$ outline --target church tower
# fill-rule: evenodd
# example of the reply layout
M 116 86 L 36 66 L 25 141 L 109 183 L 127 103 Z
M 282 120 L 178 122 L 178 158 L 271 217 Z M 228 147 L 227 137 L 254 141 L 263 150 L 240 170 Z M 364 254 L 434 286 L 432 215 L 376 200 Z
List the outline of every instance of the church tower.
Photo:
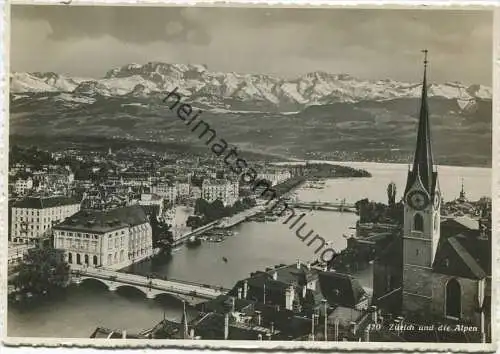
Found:
M 407 182 L 404 194 L 403 264 L 403 314 L 408 315 L 415 313 L 423 316 L 429 311 L 432 300 L 432 267 L 440 235 L 440 207 L 441 199 L 438 181 L 438 175 L 434 168 L 431 142 L 427 90 L 427 50 L 423 50 L 425 57 L 421 103 L 418 127 L 416 147 L 412 168 L 408 172 Z

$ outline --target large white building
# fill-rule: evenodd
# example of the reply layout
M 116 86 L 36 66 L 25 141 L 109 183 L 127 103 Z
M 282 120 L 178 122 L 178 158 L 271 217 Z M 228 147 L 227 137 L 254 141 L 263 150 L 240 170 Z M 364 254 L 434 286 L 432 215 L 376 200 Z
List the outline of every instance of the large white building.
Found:
M 287 170 L 277 169 L 269 169 L 265 171 L 262 171 L 264 172 L 258 174 L 257 179 L 258 180 L 264 179 L 269 181 L 271 182 L 273 186 L 281 183 L 291 178 L 291 172 Z
M 148 210 L 150 213 L 154 211 L 154 214 L 157 218 L 162 216 L 164 212 L 164 208 L 163 207 L 164 203 L 164 199 L 160 196 L 155 194 L 147 193 L 142 193 L 141 198 L 138 202 L 138 204 L 144 207 L 148 214 Z
M 14 185 L 14 189 L 16 194 L 20 196 L 25 195 L 25 194 L 33 189 L 33 179 L 30 177 L 25 178 L 27 179 L 19 178 L 17 179 Z
M 227 206 L 233 205 L 238 199 L 239 193 L 239 186 L 238 182 L 233 181 L 212 179 L 210 180 L 204 180 L 202 186 L 202 198 L 209 202 L 212 202 L 218 199 L 223 202 L 224 205 Z
M 177 181 L 176 186 L 177 197 L 183 198 L 185 197 L 189 197 L 190 192 L 191 190 L 191 186 L 189 182 L 178 182 Z
M 54 248 L 64 250 L 66 261 L 73 267 L 83 266 L 119 269 L 153 255 L 152 240 L 152 229 L 144 209 L 138 205 L 134 205 L 104 211 L 98 210 L 82 210 L 54 227 Z
M 80 210 L 80 202 L 67 197 L 58 196 L 56 197 L 28 197 L 14 203 L 12 207 L 11 226 L 11 240 L 15 243 L 30 244 L 35 243 L 41 239 L 51 237 L 52 226 L 62 221 L 67 217 L 72 215 Z
M 160 196 L 169 201 L 170 203 L 175 204 L 175 203 L 177 199 L 178 192 L 177 187 L 175 184 L 163 183 L 159 183 L 157 184 L 152 186 L 151 188 L 151 192 Z

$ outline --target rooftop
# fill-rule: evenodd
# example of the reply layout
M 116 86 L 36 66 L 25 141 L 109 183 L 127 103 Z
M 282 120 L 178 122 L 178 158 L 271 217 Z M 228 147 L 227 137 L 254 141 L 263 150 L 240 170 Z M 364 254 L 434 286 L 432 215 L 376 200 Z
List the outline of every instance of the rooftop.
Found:
M 68 205 L 80 204 L 80 202 L 75 199 L 63 196 L 55 196 L 51 197 L 27 197 L 21 200 L 14 203 L 12 207 L 19 208 L 42 209 Z
M 353 308 L 367 295 L 357 280 L 353 276 L 336 272 L 321 272 L 319 275 L 319 282 L 322 293 L 330 305 L 335 305 Z
M 478 239 L 469 235 L 457 234 L 457 235 L 441 239 L 437 250 L 433 266 L 433 270 L 438 273 L 459 276 L 471 279 L 481 279 L 491 274 L 491 239 Z
M 461 216 L 455 218 L 455 221 L 460 224 L 471 230 L 477 230 L 479 229 L 479 225 L 478 220 L 473 219 L 467 216 Z
M 71 216 L 61 223 L 54 227 L 54 229 L 85 231 L 99 233 L 103 233 L 119 229 L 126 227 L 140 225 L 148 222 L 148 218 L 143 208 L 137 204 L 132 206 L 122 207 L 109 210 L 82 210 Z

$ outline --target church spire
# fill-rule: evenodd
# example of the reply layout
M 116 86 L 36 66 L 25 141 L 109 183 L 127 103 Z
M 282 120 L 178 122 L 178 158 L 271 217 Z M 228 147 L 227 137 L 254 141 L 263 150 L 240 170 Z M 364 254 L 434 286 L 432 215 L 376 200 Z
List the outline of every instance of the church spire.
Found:
M 433 186 L 433 158 L 431 144 L 428 101 L 427 92 L 427 66 L 428 62 L 427 57 L 428 50 L 423 50 L 424 56 L 424 71 L 422 89 L 421 103 L 416 147 L 413 164 L 413 173 L 418 174 L 424 186 L 428 192 L 432 194 Z

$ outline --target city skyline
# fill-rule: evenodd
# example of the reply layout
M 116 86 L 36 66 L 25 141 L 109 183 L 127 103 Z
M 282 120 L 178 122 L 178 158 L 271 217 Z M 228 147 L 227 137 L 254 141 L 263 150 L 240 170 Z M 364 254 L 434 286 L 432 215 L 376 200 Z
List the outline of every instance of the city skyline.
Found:
M 55 337 L 71 343 L 111 346 L 109 339 L 138 339 L 148 344 L 189 346 L 210 339 L 214 348 L 253 344 L 253 348 L 320 347 L 319 342 L 330 342 L 334 348 L 387 348 L 390 341 L 402 349 L 431 349 L 447 342 L 461 350 L 461 342 L 486 351 L 494 342 L 492 301 L 494 242 L 492 169 L 493 164 L 492 16 L 490 12 L 456 10 L 308 9 L 304 8 L 49 6 L 13 6 L 10 62 L 7 233 L 7 336 L 34 345 Z
M 299 9 L 187 8 L 174 7 L 158 8 L 108 7 L 61 7 L 13 6 L 12 11 L 12 32 L 11 69 L 15 71 L 51 71 L 69 75 L 95 78 L 104 76 L 109 69 L 136 62 L 141 64 L 152 61 L 186 64 L 205 64 L 211 70 L 225 72 L 258 73 L 290 78 L 314 71 L 349 74 L 364 79 L 392 79 L 400 81 L 418 82 L 420 74 L 415 65 L 420 58 L 418 49 L 429 48 L 432 82 L 455 82 L 491 85 L 492 29 L 492 14 L 484 11 L 440 10 L 436 11 L 418 10 Z M 263 52 L 267 54 L 256 59 L 252 54 Z M 127 28 L 131 19 L 139 25 Z M 99 52 L 99 61 L 92 60 Z M 220 55 L 229 51 L 232 55 Z

